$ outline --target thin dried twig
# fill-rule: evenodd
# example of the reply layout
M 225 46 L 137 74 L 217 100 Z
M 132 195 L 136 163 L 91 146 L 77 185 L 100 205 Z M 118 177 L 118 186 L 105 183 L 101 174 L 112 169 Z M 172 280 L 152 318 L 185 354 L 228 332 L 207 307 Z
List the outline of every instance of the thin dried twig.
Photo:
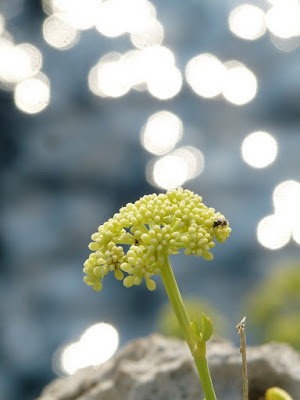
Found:
M 245 323 L 246 317 L 244 317 L 237 325 L 236 327 L 240 336 L 240 352 L 242 356 L 242 368 L 243 388 L 243 400 L 249 400 L 248 393 L 248 376 L 247 371 L 246 350 L 246 340 L 245 327 Z

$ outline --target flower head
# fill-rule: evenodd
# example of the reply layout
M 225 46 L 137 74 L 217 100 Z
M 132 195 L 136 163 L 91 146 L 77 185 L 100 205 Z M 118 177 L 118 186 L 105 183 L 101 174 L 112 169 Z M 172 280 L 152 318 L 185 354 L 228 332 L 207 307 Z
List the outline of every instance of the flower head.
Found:
M 84 264 L 85 282 L 97 291 L 101 290 L 104 277 L 112 270 L 117 280 L 123 280 L 123 284 L 127 287 L 141 284 L 143 277 L 149 290 L 154 290 L 156 286 L 155 282 L 151 279 L 152 275 L 161 273 L 159 269 L 163 268 L 165 257 L 177 253 L 183 249 L 186 255 L 202 256 L 209 261 L 213 258 L 211 250 L 215 245 L 214 239 L 222 243 L 227 239 L 231 231 L 228 222 L 222 214 L 204 205 L 200 196 L 190 191 L 181 189 L 170 190 L 165 194 L 153 194 L 144 196 L 133 204 L 129 203 L 110 219 L 98 228 L 98 232 L 94 233 L 89 248 L 93 251 Z

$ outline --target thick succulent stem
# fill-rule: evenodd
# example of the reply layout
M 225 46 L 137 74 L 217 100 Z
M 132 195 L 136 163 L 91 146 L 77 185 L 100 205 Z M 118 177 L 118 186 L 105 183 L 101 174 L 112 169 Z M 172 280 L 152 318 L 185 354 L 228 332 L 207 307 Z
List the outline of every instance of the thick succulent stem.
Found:
M 193 356 L 194 360 L 200 379 L 206 400 L 216 400 L 216 396 L 214 391 L 206 357 L 206 343 L 200 343 L 195 338 L 191 330 L 191 322 L 185 307 L 172 269 L 167 255 L 165 258 L 164 265 L 161 265 L 161 276 L 168 296 L 178 321 L 183 331 L 187 343 Z

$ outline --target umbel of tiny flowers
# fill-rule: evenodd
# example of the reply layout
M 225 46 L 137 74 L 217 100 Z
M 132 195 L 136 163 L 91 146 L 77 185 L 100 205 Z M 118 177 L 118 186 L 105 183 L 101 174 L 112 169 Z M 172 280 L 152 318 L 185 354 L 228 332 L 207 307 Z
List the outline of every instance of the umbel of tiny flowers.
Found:
M 84 282 L 97 291 L 101 291 L 104 278 L 109 272 L 113 272 L 116 279 L 123 281 L 125 288 L 141 284 L 144 278 L 149 291 L 153 291 L 156 287 L 155 281 L 151 279 L 153 275 L 160 274 L 170 301 L 195 361 L 202 385 L 206 400 L 216 400 L 208 368 L 206 357 L 206 342 L 212 334 L 212 323 L 203 313 L 201 329 L 196 321 L 191 322 L 184 306 L 169 260 L 169 256 L 183 251 L 188 256 L 193 255 L 210 260 L 214 259 L 211 251 L 215 245 L 215 239 L 219 242 L 225 242 L 231 231 L 228 222 L 222 214 L 203 204 L 201 197 L 191 191 L 179 188 L 175 190 L 170 190 L 165 194 L 153 194 L 144 196 L 133 204 L 129 203 L 105 223 L 99 226 L 97 232 L 92 235 L 92 243 L 88 246 L 92 252 L 84 264 Z
M 97 291 L 101 290 L 104 277 L 112 270 L 116 279 L 123 280 L 123 284 L 127 287 L 141 284 L 144 277 L 148 290 L 154 290 L 157 284 L 150 278 L 155 274 L 160 274 L 165 262 L 165 257 L 177 253 L 183 248 L 186 255 L 202 256 L 207 260 L 214 259 L 211 250 L 215 245 L 214 239 L 222 243 L 227 239 L 231 230 L 223 215 L 212 208 L 206 207 L 202 202 L 202 198 L 190 191 L 181 189 L 171 190 L 164 194 L 153 194 L 144 196 L 133 204 L 129 203 L 110 219 L 98 228 L 98 231 L 91 236 L 93 242 L 88 246 L 92 252 L 84 264 L 85 282 Z M 122 245 L 130 246 L 125 254 Z M 124 271 L 127 275 L 125 278 Z

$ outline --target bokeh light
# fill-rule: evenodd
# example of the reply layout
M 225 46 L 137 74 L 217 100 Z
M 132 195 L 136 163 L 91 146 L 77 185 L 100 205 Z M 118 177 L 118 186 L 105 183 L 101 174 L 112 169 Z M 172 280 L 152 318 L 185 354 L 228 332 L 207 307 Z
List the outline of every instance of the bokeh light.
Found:
M 100 8 L 96 23 L 96 28 L 102 35 L 113 38 L 120 36 L 126 32 L 126 25 L 124 20 L 125 16 L 121 14 L 118 8 L 120 2 L 109 0 L 103 3 Z
M 124 67 L 127 71 L 128 79 L 130 80 L 132 88 L 140 91 L 147 89 L 146 83 L 147 75 L 147 66 L 145 62 L 144 51 L 138 50 L 131 50 L 122 55 L 122 60 Z
M 182 77 L 180 72 L 175 65 L 175 60 L 172 51 L 162 46 L 151 46 L 141 50 L 132 50 L 122 55 L 118 53 L 109 53 L 102 57 L 99 61 L 90 71 L 88 79 L 88 84 L 91 91 L 95 94 L 104 97 L 119 97 L 124 95 L 129 92 L 131 88 L 142 89 L 147 89 L 153 96 L 163 100 L 171 98 L 178 94 L 181 88 L 182 82 Z
M 131 50 L 123 55 L 114 56 L 114 60 L 107 60 L 109 55 L 104 56 L 95 67 L 91 70 L 89 78 L 89 86 L 93 93 L 100 95 L 109 95 L 110 90 L 105 89 L 101 86 L 119 86 L 120 95 L 126 94 L 131 88 L 139 89 L 147 89 L 153 96 L 162 100 L 170 99 L 178 94 L 182 85 L 182 76 L 175 64 L 175 60 L 173 52 L 169 49 L 163 46 L 155 46 L 146 47 L 142 50 Z M 100 71 L 102 65 L 112 61 L 118 64 L 114 66 L 116 72 L 115 76 L 108 77 L 102 80 L 103 71 Z M 118 53 L 109 53 L 113 55 Z
M 0 79 L 7 82 L 15 84 L 36 74 L 40 69 L 42 65 L 42 56 L 39 50 L 34 46 L 28 43 L 23 43 L 16 46 L 9 40 L 0 37 L 0 57 L 1 61 L 0 66 Z
M 88 82 L 90 90 L 95 94 L 104 97 L 119 97 L 125 95 L 131 88 L 131 84 L 130 75 L 129 71 L 125 67 L 125 65 L 122 61 L 122 56 L 117 53 L 109 53 L 102 57 L 99 61 L 96 66 L 93 67 L 89 73 Z
M 125 33 L 136 33 L 143 32 L 144 29 L 152 23 L 148 21 L 151 21 L 155 18 L 156 14 L 155 8 L 150 2 L 143 0 L 107 0 L 100 5 L 96 20 L 96 29 L 102 34 L 109 37 L 117 37 Z
M 204 168 L 204 157 L 202 152 L 198 149 L 192 146 L 184 146 L 173 151 L 172 155 L 173 154 L 178 157 L 182 158 L 185 162 L 187 166 L 187 180 L 188 180 L 192 179 L 201 174 Z
M 253 40 L 257 39 L 263 35 L 266 31 L 265 16 L 264 11 L 260 9 L 260 8 L 250 4 L 244 4 L 237 7 L 232 10 L 229 16 L 229 27 L 232 32 L 233 33 L 240 38 L 247 40 Z
M 98 13 L 101 0 L 45 0 L 44 3 L 44 8 L 47 13 L 56 15 L 60 19 L 64 21 L 75 28 L 81 30 L 86 30 L 92 28 L 95 24 L 95 20 Z
M 191 146 L 186 146 L 175 150 L 169 154 L 156 160 L 152 160 L 147 167 L 147 180 L 153 185 L 165 189 L 171 189 L 176 188 L 184 184 L 188 180 L 192 179 L 202 172 L 204 165 L 204 158 L 201 151 Z
M 260 244 L 265 247 L 272 250 L 278 249 L 283 247 L 289 242 L 291 235 L 290 227 L 286 219 L 280 215 L 275 214 L 264 217 L 258 224 L 257 229 L 257 238 Z
M 179 93 L 182 85 L 182 76 L 175 64 L 175 60 L 173 52 L 169 49 L 163 46 L 157 45 L 149 46 L 141 50 L 131 51 L 126 53 L 121 60 L 123 72 L 123 76 L 129 86 L 139 89 L 147 88 L 151 95 L 162 100 L 166 100 L 175 96 Z
M 119 344 L 119 336 L 117 330 L 112 325 L 105 323 L 97 323 L 86 330 L 78 342 L 75 342 L 70 344 L 61 350 L 60 359 L 60 368 L 54 367 L 57 370 L 61 369 L 65 374 L 73 374 L 79 369 L 89 366 L 96 366 L 101 364 L 111 358 L 117 349 Z
M 173 189 L 178 187 L 184 184 L 188 178 L 188 166 L 185 160 L 179 156 L 173 155 L 166 155 L 155 162 L 153 166 L 153 170 L 151 172 L 151 183 L 161 188 L 166 189 Z
M 131 86 L 128 80 L 124 70 L 120 61 L 113 61 L 109 62 L 100 63 L 98 67 L 98 83 L 100 91 L 106 96 L 115 97 L 119 97 L 124 95 L 130 90 Z
M 255 75 L 247 68 L 242 64 L 236 61 L 231 61 L 225 64 L 227 70 L 225 76 L 222 93 L 225 98 L 230 102 L 236 105 L 243 105 L 250 102 L 256 96 L 257 90 L 257 81 Z
M 131 33 L 131 41 L 134 46 L 140 49 L 142 49 L 148 46 L 160 45 L 162 43 L 164 35 L 164 31 L 163 27 L 157 20 L 153 18 L 151 19 L 149 18 L 144 26 L 139 29 Z
M 40 70 L 42 66 L 43 62 L 43 58 L 41 52 L 33 45 L 29 43 L 23 43 L 16 46 L 17 48 L 25 53 L 29 61 L 29 67 L 27 71 L 26 71 L 25 78 L 32 76 L 38 73 Z
M 9 56 L 7 57 L 10 53 L 13 46 L 13 45 L 12 41 L 6 38 L 2 37 L 0 37 L 0 61 L 1 59 L 0 66 L 0 78 L 1 88 L 6 89 L 11 89 L 10 81 L 9 80 L 8 81 L 10 72 L 9 71 Z
M 277 143 L 273 136 L 266 132 L 258 131 L 250 134 L 245 138 L 242 144 L 241 150 L 244 161 L 254 168 L 262 168 L 266 167 L 272 163 L 276 159 L 278 148 Z
M 165 154 L 174 148 L 176 144 L 180 139 L 182 135 L 182 128 L 183 130 L 182 122 L 179 117 L 172 113 L 167 111 L 161 111 L 151 116 L 142 130 L 141 135 L 142 144 L 145 148 L 145 149 L 154 154 L 160 155 Z
M 182 85 L 182 77 L 181 73 L 178 68 L 165 66 L 162 65 L 160 70 L 153 73 L 147 77 L 147 87 L 150 94 L 157 98 L 162 100 L 166 100 L 171 98 L 175 96 L 180 92 Z
M 300 183 L 294 180 L 288 180 L 281 183 L 275 187 L 273 194 L 273 201 L 275 212 L 287 218 L 288 220 L 293 221 L 296 215 L 299 221 L 298 215 L 300 215 Z M 291 216 L 291 211 L 294 211 L 294 216 Z
M 143 50 L 143 57 L 145 61 L 145 66 L 148 66 L 148 74 L 151 74 L 151 71 L 155 73 L 160 70 L 162 66 L 169 67 L 173 67 L 175 64 L 175 58 L 173 52 L 168 48 L 164 46 L 151 46 Z
M 79 38 L 79 34 L 78 30 L 55 15 L 52 15 L 45 20 L 43 24 L 43 35 L 46 42 L 51 46 L 60 50 L 66 50 L 73 47 L 78 42 Z
M 266 13 L 266 23 L 267 27 L 271 33 L 280 38 L 286 39 L 294 37 L 300 35 L 300 3 L 297 1 L 289 1 L 291 2 L 286 2 L 275 5 Z
M 264 218 L 258 225 L 257 234 L 259 242 L 264 246 L 271 249 L 277 249 L 282 247 L 288 243 L 291 237 L 292 237 L 297 244 L 300 244 L 300 182 L 293 180 L 287 180 L 276 186 L 273 193 L 273 201 L 275 214 Z
M 136 63 L 133 70 L 135 74 L 132 74 L 133 84 L 138 83 L 134 81 L 138 78 L 141 82 L 142 78 L 146 87 L 153 96 L 163 100 L 171 98 L 177 95 L 181 89 L 182 81 L 181 73 L 177 68 L 175 64 L 175 58 L 173 53 L 170 49 L 163 46 L 156 45 L 147 47 L 140 52 L 140 56 L 136 59 Z
M 186 69 L 186 77 L 187 81 L 195 92 L 199 95 L 206 98 L 212 98 L 220 94 L 222 90 L 223 86 L 224 77 L 226 72 L 226 69 L 223 64 L 218 58 L 211 54 L 206 53 L 197 56 L 191 59 L 188 63 Z
M 29 114 L 34 114 L 43 111 L 48 105 L 50 101 L 50 84 L 48 78 L 44 75 L 40 73 L 36 76 L 32 78 L 25 79 L 16 85 L 14 93 L 14 99 L 16 107 L 22 111 Z

